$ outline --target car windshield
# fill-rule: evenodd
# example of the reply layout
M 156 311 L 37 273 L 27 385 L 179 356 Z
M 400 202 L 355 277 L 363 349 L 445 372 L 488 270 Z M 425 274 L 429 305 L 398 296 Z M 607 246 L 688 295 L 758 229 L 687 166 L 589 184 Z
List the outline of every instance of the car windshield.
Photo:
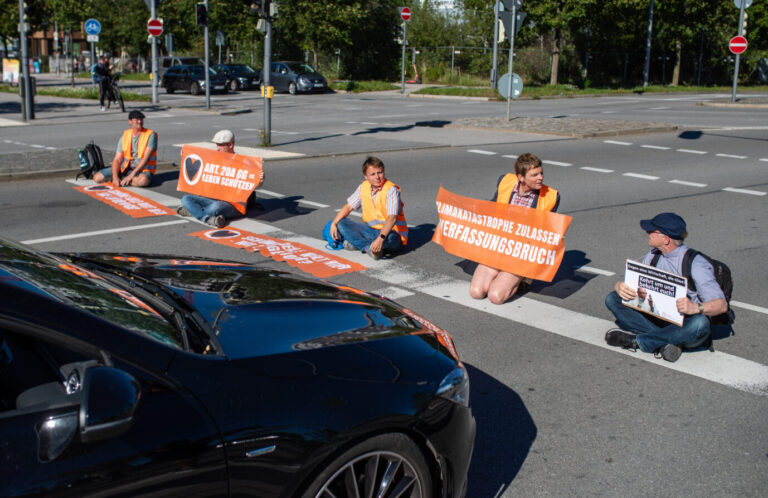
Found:
M 297 62 L 285 63 L 293 72 L 300 73 L 309 73 L 314 72 L 314 69 L 310 66 L 304 63 Z
M 257 72 L 249 66 L 240 64 L 229 65 L 229 70 L 232 72 L 239 73 L 252 74 Z
M 194 66 L 189 68 L 191 76 L 192 75 L 204 77 L 204 67 L 202 66 Z M 214 75 L 218 74 L 214 69 L 209 67 L 209 73 L 210 75 Z
M 0 280 L 7 284 L 40 294 L 83 310 L 100 318 L 168 345 L 182 349 L 184 345 L 181 331 L 162 316 L 158 310 L 149 302 L 123 287 L 119 287 L 102 277 L 86 269 L 49 254 L 44 253 L 4 240 L 0 240 Z

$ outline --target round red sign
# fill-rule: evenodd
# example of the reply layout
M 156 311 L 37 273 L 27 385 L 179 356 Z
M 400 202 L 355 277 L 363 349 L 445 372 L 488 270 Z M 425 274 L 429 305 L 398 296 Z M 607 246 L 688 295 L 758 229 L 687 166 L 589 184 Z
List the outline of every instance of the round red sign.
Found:
M 746 38 L 742 36 L 735 36 L 730 40 L 729 45 L 729 50 L 734 54 L 739 54 L 743 53 L 746 49 L 748 44 Z
M 150 35 L 155 36 L 160 36 L 163 32 L 163 22 L 158 19 L 150 19 L 147 24 L 147 29 Z
M 411 16 L 411 11 L 409 7 L 402 7 L 400 11 L 401 18 L 405 21 L 409 20 Z

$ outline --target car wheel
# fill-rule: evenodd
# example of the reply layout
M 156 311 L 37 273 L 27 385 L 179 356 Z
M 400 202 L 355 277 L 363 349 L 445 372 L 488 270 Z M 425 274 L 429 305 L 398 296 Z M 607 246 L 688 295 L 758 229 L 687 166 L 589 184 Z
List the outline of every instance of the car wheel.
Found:
M 192 82 L 190 86 L 190 93 L 193 95 L 198 95 L 202 92 L 201 91 L 200 85 L 196 82 Z
M 304 498 L 323 498 L 335 496 L 373 496 L 375 491 L 375 496 L 399 496 L 407 498 L 432 498 L 432 480 L 428 464 L 422 452 L 411 439 L 402 434 L 390 433 L 377 436 L 358 444 L 342 454 L 323 470 L 303 495 Z
M 295 95 L 297 92 L 297 87 L 295 83 L 293 82 L 291 82 L 288 87 L 288 90 L 291 95 Z
M 168 85 L 166 85 L 165 89 L 167 94 L 173 94 L 174 92 L 174 90 L 172 86 Z
M 237 80 L 234 79 L 230 81 L 229 87 L 232 92 L 236 91 L 239 89 L 239 85 Z

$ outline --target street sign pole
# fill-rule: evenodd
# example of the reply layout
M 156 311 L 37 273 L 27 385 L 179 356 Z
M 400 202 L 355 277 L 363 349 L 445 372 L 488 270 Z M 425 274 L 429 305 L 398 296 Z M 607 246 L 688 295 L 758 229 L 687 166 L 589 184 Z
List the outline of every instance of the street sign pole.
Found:
M 499 34 L 499 6 L 500 0 L 495 0 L 494 5 L 494 32 L 492 52 L 491 88 L 496 89 L 498 78 L 498 56 Z
M 95 55 L 95 43 L 93 42 L 92 41 L 90 45 L 91 49 L 91 68 L 95 63 L 96 58 Z M 92 88 L 94 91 L 96 87 L 95 84 L 95 80 L 94 82 L 92 77 Z
M 204 44 L 205 56 L 204 60 L 205 64 L 204 71 L 205 69 L 205 82 L 206 108 L 210 110 L 210 89 L 209 66 L 209 22 L 206 22 L 204 26 Z M 205 6 L 206 16 L 208 16 L 209 9 L 208 0 L 205 0 Z
M 152 35 L 151 39 L 152 61 L 151 65 L 152 71 L 152 103 L 155 104 L 159 103 L 157 82 L 158 76 L 157 55 L 157 50 L 156 37 Z M 151 7 L 150 8 L 151 13 L 150 16 L 151 19 L 156 19 L 156 0 L 150 0 Z
M 402 30 L 403 34 L 402 45 L 402 51 L 401 74 L 401 93 L 404 94 L 405 92 L 405 74 L 406 52 L 407 39 L 406 32 L 406 28 L 407 24 L 403 19 L 402 24 Z
M 28 55 L 28 43 L 24 15 L 24 0 L 19 0 L 19 30 L 21 46 L 21 74 L 23 75 L 24 95 L 22 103 L 22 120 L 34 119 L 34 113 L 32 95 L 32 87 L 30 77 Z
M 510 121 L 512 86 L 513 63 L 514 51 L 514 46 L 516 15 L 516 2 L 512 2 L 511 16 L 512 24 L 510 31 L 510 46 L 508 68 L 508 72 L 510 76 L 508 81 L 507 98 L 507 121 Z
M 270 91 L 271 81 L 271 62 L 272 40 L 272 22 L 269 3 L 264 5 L 266 14 L 265 23 L 265 29 L 262 85 L 264 94 L 264 127 L 262 141 L 262 146 L 271 146 L 271 100 L 273 95 Z
M 735 56 L 734 73 L 733 80 L 731 102 L 735 103 L 736 99 L 737 83 L 739 67 L 740 55 L 738 52 Z M 738 35 L 741 36 L 743 35 L 743 23 L 746 4 L 746 0 L 742 0 L 740 4 L 740 12 L 738 26 Z

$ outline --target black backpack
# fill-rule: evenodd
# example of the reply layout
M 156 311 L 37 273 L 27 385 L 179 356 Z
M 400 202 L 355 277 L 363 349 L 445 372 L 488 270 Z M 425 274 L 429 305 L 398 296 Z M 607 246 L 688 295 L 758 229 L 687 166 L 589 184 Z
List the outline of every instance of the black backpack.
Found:
M 80 170 L 76 177 L 76 181 L 80 176 L 84 176 L 87 179 L 91 179 L 94 173 L 97 172 L 105 167 L 100 147 L 92 141 L 82 149 L 78 149 L 78 157 Z
M 682 266 L 682 276 L 687 277 L 688 287 L 691 291 L 696 292 L 696 286 L 691 274 L 692 263 L 694 258 L 699 254 L 712 265 L 715 278 L 723 293 L 728 304 L 728 310 L 724 313 L 710 317 L 710 323 L 717 325 L 731 325 L 735 320 L 735 314 L 730 306 L 733 288 L 733 282 L 730 269 L 726 264 L 694 249 L 689 248 L 683 257 Z M 653 257 L 650 264 L 655 267 L 662 254 L 657 252 Z M 705 344 L 710 350 L 714 350 L 712 343 L 711 332 Z

